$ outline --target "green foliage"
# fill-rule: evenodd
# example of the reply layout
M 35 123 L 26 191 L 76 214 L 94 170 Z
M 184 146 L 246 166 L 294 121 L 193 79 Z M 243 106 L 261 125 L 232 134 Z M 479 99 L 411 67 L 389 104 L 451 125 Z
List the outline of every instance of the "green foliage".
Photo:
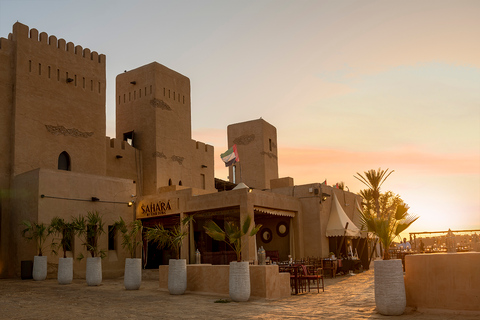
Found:
M 45 242 L 50 233 L 48 225 L 41 223 L 32 222 L 25 220 L 21 222 L 25 228 L 21 231 L 22 236 L 27 240 L 33 240 L 36 244 L 38 248 L 38 256 L 43 256 L 43 250 L 45 246 Z
M 241 239 L 244 235 L 254 236 L 258 232 L 262 225 L 257 225 L 253 227 L 249 233 L 248 233 L 251 223 L 251 217 L 248 215 L 241 227 L 236 222 L 230 221 L 225 221 L 225 231 L 222 230 L 215 222 L 210 220 L 204 228 L 207 234 L 213 239 L 217 241 L 222 241 L 228 244 L 235 252 L 237 256 L 237 261 L 240 262 L 241 260 L 241 253 L 243 246 Z
M 86 217 L 81 215 L 73 218 L 73 222 L 75 229 L 78 233 L 79 237 L 83 239 L 83 244 L 92 257 L 100 257 L 103 259 L 106 255 L 104 250 L 99 249 L 98 241 L 101 234 L 105 233 L 104 228 L 104 224 L 100 215 L 97 211 L 93 212 L 88 212 Z M 77 257 L 78 261 L 84 258 L 83 254 L 81 254 Z
M 66 222 L 63 218 L 57 217 L 53 217 L 49 229 L 50 233 L 61 236 L 58 238 L 53 237 L 51 245 L 52 252 L 56 255 L 58 254 L 58 251 L 61 247 L 63 251 L 63 257 L 66 258 L 66 252 L 72 249 L 71 246 L 73 240 L 76 232 L 74 222 Z
M 193 221 L 193 215 L 185 217 L 180 224 L 176 225 L 171 229 L 167 229 L 162 225 L 158 224 L 152 228 L 146 228 L 145 236 L 148 241 L 152 241 L 156 243 L 159 249 L 167 247 L 167 248 L 171 248 L 174 252 L 174 256 L 178 259 L 180 258 L 180 251 L 182 244 L 183 239 L 188 235 L 188 228 L 190 221 Z
M 120 220 L 115 222 L 114 225 L 115 230 L 119 230 L 121 232 L 123 240 L 122 243 L 122 248 L 127 249 L 129 253 L 131 258 L 136 258 L 136 250 L 138 246 L 142 246 L 143 242 L 142 236 L 143 228 L 142 222 L 140 220 L 136 220 L 131 222 L 127 225 L 121 216 Z M 140 239 L 138 239 L 139 237 L 140 234 Z
M 390 257 L 388 249 L 394 239 L 404 231 L 414 222 L 419 218 L 408 214 L 408 207 L 399 196 L 390 191 L 383 193 L 380 192 L 380 187 L 388 176 L 394 171 L 388 173 L 388 169 L 384 170 L 379 169 L 378 172 L 371 170 L 364 173 L 365 177 L 357 173 L 361 178 L 355 177 L 370 188 L 360 191 L 360 195 L 364 198 L 362 213 L 360 211 L 363 228 L 377 236 L 384 247 L 384 260 L 389 260 Z

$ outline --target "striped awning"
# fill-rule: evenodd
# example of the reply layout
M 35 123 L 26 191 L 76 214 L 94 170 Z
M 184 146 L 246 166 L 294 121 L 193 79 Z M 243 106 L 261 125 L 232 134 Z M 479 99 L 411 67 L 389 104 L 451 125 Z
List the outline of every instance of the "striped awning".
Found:
M 295 212 L 291 211 L 282 210 L 263 207 L 254 206 L 254 212 L 264 213 L 273 215 L 291 217 L 295 217 Z

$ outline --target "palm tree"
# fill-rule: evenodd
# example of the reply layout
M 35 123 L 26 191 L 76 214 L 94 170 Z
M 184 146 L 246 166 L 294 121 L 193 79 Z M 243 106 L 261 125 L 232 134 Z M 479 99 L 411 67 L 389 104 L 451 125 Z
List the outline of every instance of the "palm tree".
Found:
M 383 183 L 394 171 L 383 170 L 379 167 L 378 171 L 372 170 L 363 173 L 366 175 L 364 176 L 357 172 L 358 177 L 354 176 L 369 188 L 359 191 L 364 200 L 362 213 L 360 212 L 363 226 L 367 231 L 375 234 L 383 245 L 384 249 L 383 260 L 390 260 L 389 248 L 394 238 L 399 236 L 401 232 L 405 231 L 410 225 L 418 219 L 418 217 L 412 216 L 408 213 L 408 207 L 399 196 L 390 191 L 382 194 L 379 189 Z
M 60 235 L 61 236 L 58 243 L 53 239 L 51 246 L 52 252 L 56 255 L 59 248 L 62 248 L 63 252 L 63 257 L 66 258 L 66 252 L 71 250 L 71 246 L 75 233 L 75 228 L 73 222 L 67 223 L 63 218 L 57 217 L 53 217 L 50 226 L 50 232 L 56 235 Z
M 159 249 L 166 247 L 171 248 L 174 252 L 176 259 L 180 259 L 180 251 L 182 244 L 183 239 L 188 235 L 188 230 L 186 229 L 189 225 L 189 224 L 193 219 L 193 215 L 185 217 L 181 222 L 182 223 L 177 225 L 172 229 L 167 229 L 162 225 L 158 224 L 152 228 L 147 228 L 145 235 L 148 241 L 152 241 L 157 243 Z
M 393 240 L 397 237 L 404 231 L 414 222 L 419 218 L 414 216 L 413 216 L 408 213 L 409 206 L 402 202 L 398 204 L 394 204 L 383 212 L 381 216 L 372 215 L 366 211 L 362 212 L 361 215 L 362 222 L 368 232 L 372 232 L 377 236 L 384 247 L 385 248 L 383 258 L 385 260 L 389 260 L 390 258 L 389 248 Z
M 393 170 L 388 173 L 389 169 L 383 170 L 380 167 L 377 172 L 373 169 L 363 173 L 365 176 L 357 172 L 358 177 L 353 176 L 358 180 L 364 184 L 368 187 L 374 200 L 375 206 L 376 215 L 380 215 L 380 204 L 379 206 L 380 188 L 381 186 L 390 175 L 394 172 Z
M 254 236 L 258 232 L 262 225 L 257 225 L 253 227 L 249 234 L 248 231 L 250 227 L 251 221 L 251 217 L 248 215 L 241 227 L 235 222 L 227 221 L 225 223 L 225 232 L 213 221 L 209 221 L 206 227 L 204 227 L 206 232 L 209 236 L 215 240 L 219 241 L 223 241 L 227 243 L 235 252 L 237 256 L 237 262 L 241 262 L 241 252 L 244 244 L 242 242 L 241 238 L 245 235 Z
M 49 226 L 43 223 L 31 222 L 26 220 L 22 222 L 24 228 L 21 233 L 23 237 L 24 237 L 28 240 L 33 240 L 37 244 L 38 248 L 38 256 L 43 256 L 43 250 L 45 246 L 45 242 L 47 238 L 50 234 Z
M 136 251 L 137 247 L 142 245 L 143 241 L 143 238 L 138 239 L 138 235 L 142 235 L 143 228 L 142 221 L 138 220 L 133 221 L 128 224 L 124 221 L 122 217 L 120 217 L 120 220 L 114 223 L 114 228 L 122 233 L 123 238 L 122 245 L 123 250 L 126 248 L 130 254 L 130 258 L 136 258 Z

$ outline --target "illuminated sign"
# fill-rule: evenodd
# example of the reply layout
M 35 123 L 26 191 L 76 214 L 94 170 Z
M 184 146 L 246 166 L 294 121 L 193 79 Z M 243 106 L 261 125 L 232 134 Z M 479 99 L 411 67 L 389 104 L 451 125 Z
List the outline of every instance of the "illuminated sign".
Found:
M 140 203 L 137 209 L 137 218 L 141 218 L 158 216 L 166 214 L 172 211 L 172 206 L 170 200 L 162 201 L 161 199 L 161 201 L 146 203 Z

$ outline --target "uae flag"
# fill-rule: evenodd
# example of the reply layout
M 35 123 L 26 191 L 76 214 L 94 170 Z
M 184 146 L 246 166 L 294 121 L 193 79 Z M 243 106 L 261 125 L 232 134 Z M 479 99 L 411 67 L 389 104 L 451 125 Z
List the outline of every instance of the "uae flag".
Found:
M 239 161 L 239 158 L 237 149 L 236 144 L 234 145 L 224 153 L 220 155 L 225 164 L 226 167 L 228 167 Z

